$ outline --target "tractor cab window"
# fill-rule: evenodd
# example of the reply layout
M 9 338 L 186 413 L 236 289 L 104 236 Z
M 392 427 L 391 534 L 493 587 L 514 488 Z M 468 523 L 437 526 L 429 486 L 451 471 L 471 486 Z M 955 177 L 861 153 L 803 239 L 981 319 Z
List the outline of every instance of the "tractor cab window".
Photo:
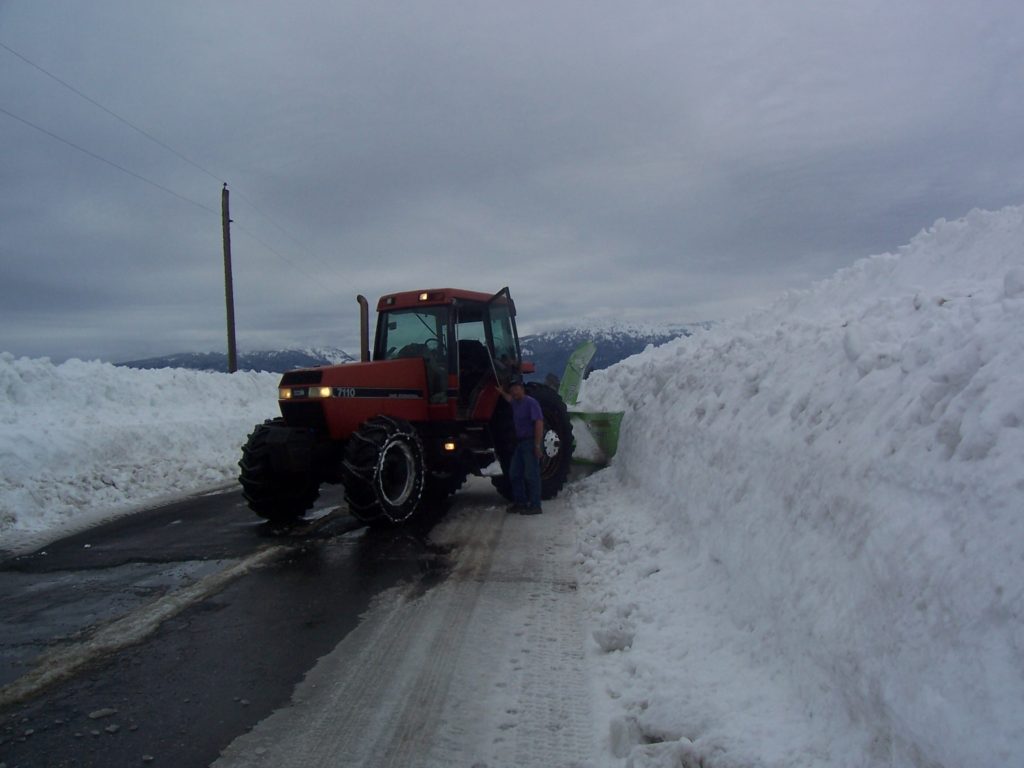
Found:
M 466 303 L 458 306 L 455 317 L 457 338 L 461 341 L 474 341 L 486 346 L 487 340 L 484 325 L 485 312 L 483 305 Z
M 423 358 L 426 362 L 428 386 L 431 402 L 444 402 L 447 396 L 448 356 L 446 343 L 447 311 L 445 307 L 425 307 L 416 309 L 390 311 L 383 315 L 378 333 L 377 359 Z
M 467 408 L 471 405 L 475 392 L 485 379 L 491 379 L 489 375 L 492 370 L 485 325 L 486 314 L 484 304 L 465 303 L 457 306 L 455 318 L 455 329 L 457 340 L 459 384 L 459 399 L 460 407 Z

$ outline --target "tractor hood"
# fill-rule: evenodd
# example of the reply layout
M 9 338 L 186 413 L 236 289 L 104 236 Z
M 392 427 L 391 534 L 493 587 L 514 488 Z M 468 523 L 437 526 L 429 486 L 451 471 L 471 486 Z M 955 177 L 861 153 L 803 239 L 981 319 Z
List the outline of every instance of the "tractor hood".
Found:
M 294 396 L 301 397 L 307 396 L 297 391 L 307 388 L 354 388 L 358 390 L 370 389 L 376 391 L 383 389 L 393 390 L 392 395 L 425 396 L 426 378 L 425 367 L 422 358 L 408 358 L 395 360 L 337 365 L 319 368 L 290 371 L 284 374 L 279 385 L 284 399 Z M 347 396 L 367 396 L 366 392 L 360 391 Z M 283 394 L 290 390 L 289 396 Z
M 381 413 L 412 421 L 427 419 L 428 400 L 426 366 L 423 358 L 407 358 L 394 360 L 348 364 L 319 368 L 290 371 L 284 374 L 279 385 L 279 401 L 283 418 L 291 426 L 311 428 L 328 434 L 335 439 L 346 439 L 362 422 Z

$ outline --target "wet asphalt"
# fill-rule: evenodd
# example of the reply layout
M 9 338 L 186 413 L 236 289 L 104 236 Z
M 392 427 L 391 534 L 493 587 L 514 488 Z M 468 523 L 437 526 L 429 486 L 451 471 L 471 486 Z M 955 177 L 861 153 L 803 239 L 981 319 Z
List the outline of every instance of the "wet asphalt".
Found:
M 296 682 L 355 626 L 375 595 L 397 584 L 424 590 L 446 578 L 448 563 L 445 552 L 426 541 L 430 528 L 447 510 L 440 507 L 419 526 L 386 530 L 367 529 L 348 515 L 337 491 L 326 494 L 308 522 L 284 529 L 261 522 L 245 506 L 238 492 L 232 489 L 139 513 L 52 543 L 32 553 L 0 562 L 0 688 L 33 668 L 41 652 L 87 640 L 95 629 L 269 546 L 284 546 L 280 558 L 245 574 L 220 591 L 167 620 L 143 642 L 102 659 L 71 678 L 18 703 L 0 708 L 0 768 L 166 765 L 181 768 L 209 765 L 228 743 L 287 701 Z

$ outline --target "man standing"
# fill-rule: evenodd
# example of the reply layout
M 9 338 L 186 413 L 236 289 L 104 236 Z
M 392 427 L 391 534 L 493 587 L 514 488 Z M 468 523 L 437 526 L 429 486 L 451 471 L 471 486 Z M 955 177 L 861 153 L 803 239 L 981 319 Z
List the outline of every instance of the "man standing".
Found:
M 509 512 L 532 515 L 541 513 L 541 486 L 539 462 L 543 452 L 544 424 L 542 410 L 537 400 L 527 395 L 521 375 L 514 375 L 508 382 L 508 391 L 499 387 L 499 392 L 511 404 L 516 440 L 516 445 L 509 464 L 509 475 L 514 501 L 508 508 Z

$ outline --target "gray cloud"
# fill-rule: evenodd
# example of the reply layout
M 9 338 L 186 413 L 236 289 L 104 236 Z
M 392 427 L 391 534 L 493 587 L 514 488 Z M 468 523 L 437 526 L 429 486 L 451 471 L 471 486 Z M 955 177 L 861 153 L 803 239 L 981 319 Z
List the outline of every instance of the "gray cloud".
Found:
M 231 184 L 238 334 L 243 347 L 355 342 L 355 294 L 454 284 L 485 290 L 511 285 L 527 330 L 590 319 L 690 321 L 741 313 L 790 287 L 802 287 L 863 255 L 897 247 L 935 219 L 1023 201 L 1024 12 L 1007 0 L 976 7 L 937 1 L 820 3 L 691 0 L 683 3 L 307 3 L 295 9 L 261 2 L 146 4 L 106 0 L 78 6 L 49 2 L 0 5 L 0 40 L 187 155 L 212 175 L 178 159 L 0 49 L 0 106 L 199 204 L 181 201 L 0 114 L 5 150 L 0 159 L 1 348 L 20 354 L 120 358 L 223 346 L 223 295 L 219 220 L 220 180 Z

